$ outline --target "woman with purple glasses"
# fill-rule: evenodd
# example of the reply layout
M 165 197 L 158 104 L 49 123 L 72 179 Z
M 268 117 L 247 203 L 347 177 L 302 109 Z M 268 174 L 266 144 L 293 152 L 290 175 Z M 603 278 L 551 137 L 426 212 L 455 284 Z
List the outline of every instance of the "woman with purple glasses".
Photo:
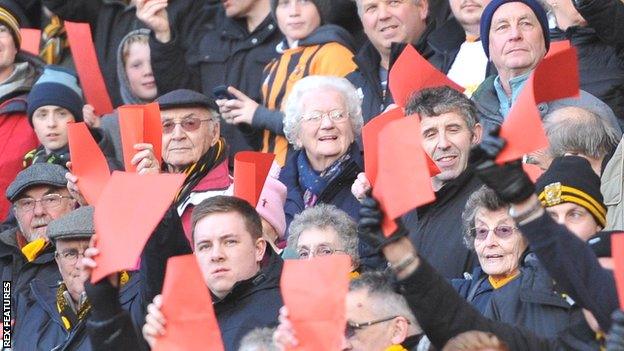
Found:
M 521 263 L 527 252 L 527 242 L 515 226 L 514 219 L 508 214 L 509 204 L 499 198 L 493 190 L 484 186 L 470 196 L 466 204 L 462 217 L 464 229 L 464 241 L 468 248 L 474 250 L 480 263 L 480 267 L 476 267 L 470 275 L 465 273 L 467 279 L 453 279 L 452 284 L 460 294 L 484 315 L 488 309 L 492 293 L 520 276 Z

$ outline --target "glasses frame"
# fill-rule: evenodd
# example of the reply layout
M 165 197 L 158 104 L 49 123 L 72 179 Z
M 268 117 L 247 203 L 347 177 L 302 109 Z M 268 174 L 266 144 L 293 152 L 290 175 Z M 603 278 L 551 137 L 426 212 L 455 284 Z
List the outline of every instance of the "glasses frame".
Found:
M 484 240 L 489 236 L 490 232 L 494 232 L 495 236 L 501 239 L 505 239 L 511 236 L 518 228 L 514 226 L 508 225 L 500 225 L 493 228 L 488 228 L 487 227 L 488 231 L 485 236 L 486 237 L 478 237 L 477 230 L 477 229 L 481 229 L 486 227 L 476 227 L 472 228 L 474 238 L 480 240 Z M 510 228 L 511 228 L 511 231 L 509 235 L 502 235 L 497 232 L 501 227 Z
M 373 325 L 389 321 L 402 316 L 398 315 L 393 316 L 389 317 L 371 321 L 367 322 L 359 323 L 348 321 L 345 330 L 345 337 L 348 339 L 353 337 L 357 331 Z
M 63 253 L 56 251 L 55 252 L 55 256 L 64 260 L 70 264 L 75 264 L 77 263 L 79 258 L 81 257 L 85 258 L 85 251 L 80 252 L 80 251 L 76 249 L 72 249 L 67 252 Z M 76 258 L 71 259 L 66 256 L 75 251 L 77 254 Z
M 317 246 L 314 251 L 312 251 L 308 252 L 312 255 L 309 256 L 304 258 L 300 257 L 299 251 L 297 251 L 297 255 L 298 259 L 310 259 L 314 257 L 323 257 L 330 256 L 336 253 L 337 252 L 346 253 L 346 250 L 342 249 L 334 249 L 329 247 L 321 246 Z M 332 252 L 326 255 L 319 255 L 315 252 L 317 252 L 319 248 L 327 248 L 331 250 Z
M 198 117 L 188 117 L 179 121 L 169 120 L 165 122 L 169 122 L 173 123 L 173 126 L 170 131 L 166 131 L 165 128 L 164 123 L 161 124 L 163 134 L 172 134 L 174 131 L 177 125 L 180 125 L 183 131 L 188 132 L 192 132 L 196 130 L 198 130 L 201 125 L 201 123 L 208 121 L 213 121 L 215 120 L 211 117 L 203 119 L 202 119 Z M 188 127 L 184 127 L 184 122 L 188 121 L 190 120 L 194 120 L 199 121 L 198 127 L 193 129 L 189 129 Z
M 30 212 L 34 211 L 37 203 L 40 202 L 43 209 L 47 210 L 56 208 L 61 205 L 62 199 L 73 199 L 72 196 L 63 195 L 54 193 L 52 194 L 47 194 L 43 196 L 39 199 L 35 199 L 31 197 L 24 197 L 17 200 L 12 204 L 16 211 L 23 213 Z M 51 196 L 56 197 L 57 195 L 59 199 L 59 203 L 53 206 L 49 207 L 48 205 L 44 205 L 42 201 L 47 197 L 49 198 Z M 27 209 L 19 205 L 18 206 L 19 201 L 24 199 L 31 199 L 34 201 L 32 207 Z
M 328 117 L 332 122 L 337 123 L 341 123 L 349 118 L 349 113 L 340 109 L 335 109 L 328 112 L 316 111 L 316 110 L 306 114 L 301 114 L 301 121 L 308 123 L 318 123 L 322 122 L 325 117 Z M 319 116 L 314 118 L 308 118 L 313 113 L 318 113 Z M 338 116 L 332 117 L 332 113 L 336 113 L 334 112 L 339 112 Z

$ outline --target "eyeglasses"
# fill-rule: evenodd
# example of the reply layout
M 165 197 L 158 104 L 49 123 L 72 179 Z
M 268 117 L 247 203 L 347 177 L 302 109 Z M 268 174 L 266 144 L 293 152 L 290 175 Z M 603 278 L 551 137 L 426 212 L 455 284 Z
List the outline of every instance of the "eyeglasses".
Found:
M 299 259 L 308 259 L 312 257 L 317 257 L 328 256 L 333 254 L 337 252 L 345 252 L 345 250 L 338 249 L 334 249 L 328 246 L 322 245 L 317 247 L 312 251 L 306 248 L 299 249 L 297 252 Z
M 184 131 L 190 132 L 197 130 L 200 126 L 202 122 L 208 121 L 212 121 L 214 119 L 210 118 L 202 119 L 194 117 L 190 117 L 177 122 L 172 120 L 167 120 L 162 122 L 162 126 L 163 134 L 168 134 L 174 131 L 176 125 L 180 125 Z
M 491 230 L 496 236 L 502 239 L 509 237 L 517 228 L 512 226 L 506 226 L 502 225 L 494 228 L 495 229 L 490 229 L 486 227 L 479 227 L 473 228 L 474 234 L 476 239 L 482 240 L 486 239 Z
M 341 122 L 345 120 L 348 116 L 348 114 L 341 110 L 337 109 L 328 112 L 314 111 L 304 114 L 301 117 L 304 122 L 316 123 L 320 122 L 326 115 L 334 122 Z
M 42 207 L 47 210 L 55 208 L 61 205 L 62 199 L 67 198 L 69 199 L 73 197 L 69 196 L 65 196 L 58 194 L 47 194 L 40 199 L 36 200 L 30 197 L 18 199 L 14 204 L 16 210 L 23 212 L 32 211 L 35 207 L 36 202 L 40 202 Z
M 356 322 L 347 321 L 347 324 L 345 330 L 345 337 L 348 339 L 352 338 L 358 330 L 377 324 L 389 321 L 398 317 L 400 317 L 396 315 L 394 316 L 393 316 L 382 319 L 372 321 L 363 323 L 354 323 Z
M 66 261 L 67 263 L 74 264 L 76 263 L 79 257 L 85 257 L 85 251 L 81 251 L 81 252 L 76 249 L 70 249 L 64 251 L 60 253 L 55 251 L 55 255 Z

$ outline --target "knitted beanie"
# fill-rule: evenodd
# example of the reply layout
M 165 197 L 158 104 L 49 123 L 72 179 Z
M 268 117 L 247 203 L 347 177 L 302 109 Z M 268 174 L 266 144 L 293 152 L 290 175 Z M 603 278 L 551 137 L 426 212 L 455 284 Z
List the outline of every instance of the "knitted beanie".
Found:
M 539 199 L 544 207 L 550 207 L 555 206 L 561 203 L 574 203 L 587 209 L 595 219 L 598 224 L 604 227 L 606 222 L 606 215 L 607 209 L 604 203 L 602 195 L 600 191 L 600 179 L 593 170 L 587 160 L 578 156 L 565 156 L 555 158 L 548 169 L 536 182 L 536 187 Z
M 321 21 L 321 25 L 327 24 L 327 21 L 331 12 L 331 0 L 310 0 L 315 5 L 320 16 Z M 279 0 L 271 0 L 271 12 L 274 18 L 276 18 L 276 10 Z
M 537 18 L 542 29 L 546 51 L 548 51 L 550 44 L 549 26 L 547 14 L 541 4 L 535 0 L 492 0 L 486 7 L 481 15 L 480 28 L 480 37 L 484 51 L 487 57 L 490 58 L 489 49 L 489 35 L 493 16 L 497 9 L 504 4 L 512 2 L 520 2 L 528 6 L 533 11 Z
M 5 7 L 0 7 L 0 23 L 6 26 L 10 31 L 14 41 L 15 47 L 19 50 L 21 43 L 21 38 L 20 27 L 19 23 L 17 19 L 10 11 L 10 10 Z
M 32 118 L 35 111 L 40 107 L 48 105 L 59 106 L 64 108 L 71 112 L 76 122 L 83 121 L 82 109 L 84 105 L 82 97 L 82 91 L 78 84 L 77 77 L 69 70 L 60 66 L 48 65 L 45 68 L 43 73 L 33 86 L 27 98 L 27 112 L 29 120 L 32 126 Z

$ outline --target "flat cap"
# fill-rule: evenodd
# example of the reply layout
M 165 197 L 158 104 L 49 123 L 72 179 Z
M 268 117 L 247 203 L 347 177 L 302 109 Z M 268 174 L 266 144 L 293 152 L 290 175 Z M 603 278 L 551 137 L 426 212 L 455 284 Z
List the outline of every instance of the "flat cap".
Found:
M 220 110 L 219 109 L 215 101 L 211 98 L 205 95 L 195 91 L 186 89 L 178 89 L 165 94 L 157 98 L 156 100 L 159 104 L 161 110 L 173 109 L 174 108 L 197 107 L 202 107 L 216 111 Z
M 67 186 L 67 181 L 65 178 L 65 174 L 67 173 L 67 169 L 57 164 L 45 163 L 36 163 L 18 173 L 14 181 L 9 186 L 6 191 L 6 197 L 12 203 L 23 191 L 32 186 L 39 185 L 48 185 L 63 188 Z
M 78 208 L 63 216 L 55 220 L 51 221 L 48 225 L 46 234 L 51 241 L 71 239 L 88 239 L 95 233 L 94 224 L 94 208 L 91 206 L 84 206 Z

